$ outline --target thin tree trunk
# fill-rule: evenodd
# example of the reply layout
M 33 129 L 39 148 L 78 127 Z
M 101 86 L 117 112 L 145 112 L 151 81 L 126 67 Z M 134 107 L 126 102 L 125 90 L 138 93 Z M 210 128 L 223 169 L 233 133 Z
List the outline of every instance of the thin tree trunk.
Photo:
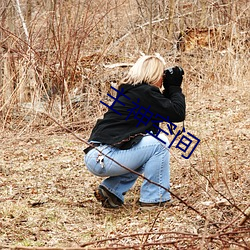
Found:
M 15 7 L 20 18 L 24 32 L 25 36 L 25 38 L 29 47 L 30 47 L 30 43 L 29 34 L 25 20 L 21 9 L 19 0 L 15 0 L 14 5 L 15 3 Z
M 152 45 L 153 33 L 153 26 L 152 28 L 153 15 L 152 10 L 153 12 L 152 4 L 153 6 L 153 0 L 149 0 L 148 4 L 149 18 L 149 38 L 148 53 L 149 55 L 151 52 Z
M 14 90 L 14 84 L 13 80 L 14 76 L 13 71 L 13 65 L 11 62 L 11 43 L 10 39 L 7 39 L 6 35 L 1 29 L 0 31 L 0 40 L 4 42 L 1 49 L 3 51 L 1 60 L 0 61 L 0 69 L 1 73 L 0 78 L 0 88 L 2 88 L 1 109 L 2 110 L 4 114 L 8 111 L 9 107 L 10 100 Z M 14 10 L 10 2 L 3 0 L 0 1 L 1 17 L 1 25 L 6 28 L 11 32 L 15 33 L 15 27 L 13 22 L 14 16 Z
M 174 28 L 174 22 L 175 6 L 175 2 L 174 0 L 170 0 L 169 3 L 169 17 L 168 32 L 169 30 L 168 37 L 169 41 L 171 42 L 173 38 Z
M 20 70 L 21 76 L 20 78 L 18 92 L 19 102 L 23 103 L 24 102 L 31 102 L 34 104 L 38 96 L 38 91 L 36 79 L 36 73 L 35 68 L 36 68 L 35 64 L 34 53 L 31 47 L 31 44 L 29 32 L 27 26 L 20 4 L 19 0 L 13 0 L 18 15 L 21 21 L 23 29 L 25 35 L 25 39 L 27 44 L 27 55 L 29 59 L 29 61 L 21 62 L 20 66 Z M 28 12 L 30 7 L 31 6 L 28 6 Z
M 202 11 L 201 14 L 200 25 L 202 28 L 207 26 L 206 18 L 207 16 L 207 2 L 206 0 L 202 0 L 201 3 L 201 7 Z
M 28 31 L 30 32 L 31 25 L 32 11 L 32 1 L 30 0 L 26 0 L 26 7 L 27 5 L 26 10 L 26 12 L 25 17 Z M 30 37 L 30 34 L 29 35 Z

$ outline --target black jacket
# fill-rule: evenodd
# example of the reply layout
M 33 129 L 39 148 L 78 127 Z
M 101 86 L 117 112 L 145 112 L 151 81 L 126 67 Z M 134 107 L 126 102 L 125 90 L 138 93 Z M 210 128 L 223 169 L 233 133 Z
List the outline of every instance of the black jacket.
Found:
M 119 88 L 120 92 L 123 88 L 123 94 L 119 97 L 118 101 L 114 100 L 114 106 L 105 113 L 103 119 L 99 119 L 92 131 L 89 141 L 97 141 L 105 144 L 112 145 L 121 149 L 126 149 L 131 147 L 141 139 L 148 131 L 153 131 L 155 134 L 158 130 L 157 127 L 160 121 L 159 115 L 172 122 L 182 122 L 185 118 L 185 96 L 183 95 L 180 87 L 172 86 L 168 90 L 168 91 L 162 94 L 158 88 L 148 84 L 143 83 L 138 85 L 122 84 Z M 148 119 L 139 120 L 144 117 L 143 113 L 147 113 Z M 136 113 L 140 110 L 140 114 Z

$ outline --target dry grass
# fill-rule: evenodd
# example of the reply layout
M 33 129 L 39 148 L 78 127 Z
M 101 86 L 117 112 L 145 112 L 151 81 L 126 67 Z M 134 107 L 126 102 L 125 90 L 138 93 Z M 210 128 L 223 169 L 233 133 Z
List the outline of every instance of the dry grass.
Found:
M 176 64 L 181 65 L 186 72 L 183 88 L 187 102 L 186 130 L 201 139 L 199 146 L 189 160 L 182 159 L 180 150 L 171 147 L 171 191 L 198 211 L 198 214 L 176 199 L 173 199 L 173 207 L 149 212 L 142 212 L 136 203 L 139 196 L 140 179 L 127 196 L 125 208 L 113 211 L 104 209 L 95 201 L 92 190 L 102 180 L 90 174 L 84 166 L 82 149 L 84 144 L 40 113 L 45 111 L 86 140 L 96 120 L 106 109 L 98 102 L 102 100 L 109 101 L 106 95 L 110 88 L 111 82 L 115 83 L 123 74 L 126 68 L 109 69 L 102 65 L 126 62 L 131 64 L 138 56 L 140 51 L 146 52 L 150 43 L 148 39 L 148 9 L 144 0 L 139 9 L 136 1 L 100 1 L 99 5 L 91 1 L 79 6 L 70 1 L 64 6 L 59 6 L 56 14 L 48 11 L 44 12 L 45 5 L 38 6 L 29 26 L 35 61 L 30 60 L 26 44 L 21 40 L 22 34 L 17 28 L 11 30 L 7 25 L 1 27 L 1 34 L 7 48 L 3 46 L 0 79 L 1 96 L 0 179 L 0 248 L 7 249 L 11 246 L 36 247 L 76 247 L 83 246 L 87 249 L 133 248 L 138 249 L 249 249 L 250 239 L 249 219 L 240 225 L 244 217 L 243 212 L 250 206 L 249 151 L 250 126 L 249 93 L 249 36 L 247 16 L 249 5 L 246 1 L 238 1 L 236 5 L 217 2 L 213 5 L 207 4 L 206 26 L 213 29 L 218 26 L 218 41 L 211 43 L 209 36 L 201 39 L 207 39 L 205 46 L 183 51 L 171 50 L 172 42 L 166 39 L 167 28 L 164 24 L 164 13 L 168 10 L 167 5 L 153 3 L 153 41 L 151 50 L 162 54 L 167 60 L 167 67 Z M 177 40 L 178 32 L 186 27 L 199 28 L 204 11 L 201 3 L 196 5 L 180 1 L 176 10 L 174 22 Z M 35 70 L 36 75 L 35 88 L 28 84 L 30 75 L 21 73 Z M 28 95 L 19 97 L 24 85 Z M 84 14 L 80 16 L 77 5 Z M 84 13 L 84 8 L 88 8 L 88 12 Z M 16 20 L 16 27 L 21 24 Z M 57 20 L 58 27 L 53 21 Z
M 91 175 L 86 169 L 82 161 L 82 143 L 69 134 L 49 134 L 47 129 L 42 130 L 38 133 L 26 134 L 7 132 L 2 137 L 0 171 L 1 176 L 0 217 L 1 228 L 0 241 L 5 245 L 73 247 L 103 239 L 124 237 L 118 241 L 120 245 L 127 245 L 134 246 L 145 243 L 145 236 L 131 235 L 153 232 L 162 234 L 150 235 L 147 242 L 163 242 L 175 239 L 181 240 L 177 247 L 184 249 L 208 249 L 211 245 L 220 249 L 228 245 L 219 238 L 217 244 L 207 239 L 208 235 L 213 235 L 241 230 L 245 232 L 229 239 L 243 245 L 249 243 L 249 221 L 240 228 L 239 223 L 243 215 L 238 209 L 244 211 L 249 205 L 249 156 L 247 152 L 249 140 L 249 120 L 243 119 L 249 112 L 247 86 L 233 87 L 224 86 L 215 94 L 203 94 L 203 100 L 198 103 L 191 99 L 192 93 L 187 99 L 189 109 L 186 128 L 201 139 L 201 143 L 190 160 L 184 160 L 177 149 L 172 149 L 171 173 L 172 191 L 216 224 L 218 228 L 202 219 L 199 214 L 195 213 L 175 199 L 173 207 L 150 212 L 141 212 L 136 202 L 139 197 L 139 181 L 127 196 L 126 206 L 118 211 L 104 210 L 94 199 L 92 190 L 100 182 L 100 178 Z M 117 241 L 105 241 L 90 247 L 106 246 L 108 250 Z M 89 133 L 84 132 L 79 135 L 86 139 Z M 194 235 L 185 237 L 179 233 L 190 233 Z M 241 103 L 240 110 L 234 103 Z M 230 241 L 225 235 L 225 241 Z M 198 235 L 198 239 L 192 238 Z M 221 229 L 228 226 L 225 230 Z

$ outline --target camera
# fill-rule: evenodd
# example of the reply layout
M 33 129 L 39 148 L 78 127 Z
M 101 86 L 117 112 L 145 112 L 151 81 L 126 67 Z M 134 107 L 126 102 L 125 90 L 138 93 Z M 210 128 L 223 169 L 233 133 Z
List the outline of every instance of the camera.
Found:
M 166 76 L 168 74 L 173 75 L 174 74 L 174 70 L 177 69 L 181 75 L 184 75 L 184 71 L 181 67 L 177 66 L 173 67 L 172 67 L 165 69 L 163 75 Z
M 166 75 L 168 73 L 173 74 L 174 70 L 173 72 L 173 67 L 171 67 L 164 70 L 164 75 Z
M 170 85 L 180 86 L 181 85 L 184 73 L 184 71 L 181 67 L 177 66 L 173 66 L 175 67 L 168 68 L 164 70 L 163 75 L 163 84 L 165 88 Z

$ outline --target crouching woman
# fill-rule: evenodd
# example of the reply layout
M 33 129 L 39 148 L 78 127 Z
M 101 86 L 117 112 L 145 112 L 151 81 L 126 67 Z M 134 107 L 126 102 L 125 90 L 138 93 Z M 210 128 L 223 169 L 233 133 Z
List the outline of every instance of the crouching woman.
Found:
M 146 55 L 140 57 L 122 80 L 113 103 L 103 117 L 103 119 L 98 120 L 92 131 L 88 141 L 91 146 L 85 149 L 85 163 L 89 171 L 97 176 L 106 177 L 99 185 L 94 192 L 96 198 L 105 208 L 118 208 L 124 204 L 124 197 L 128 190 L 132 188 L 139 174 L 129 171 L 130 169 L 140 174 L 146 176 L 141 186 L 139 203 L 141 207 L 146 208 L 166 205 L 171 199 L 169 191 L 170 185 L 170 154 L 167 148 L 169 144 L 167 136 L 163 133 L 159 134 L 159 124 L 164 121 L 175 122 L 182 122 L 185 118 L 185 97 L 182 92 L 181 85 L 184 72 L 180 67 L 175 67 L 168 70 L 164 70 L 164 58 L 154 55 Z M 160 184 L 155 186 L 152 182 Z M 164 87 L 163 91 L 160 90 Z

